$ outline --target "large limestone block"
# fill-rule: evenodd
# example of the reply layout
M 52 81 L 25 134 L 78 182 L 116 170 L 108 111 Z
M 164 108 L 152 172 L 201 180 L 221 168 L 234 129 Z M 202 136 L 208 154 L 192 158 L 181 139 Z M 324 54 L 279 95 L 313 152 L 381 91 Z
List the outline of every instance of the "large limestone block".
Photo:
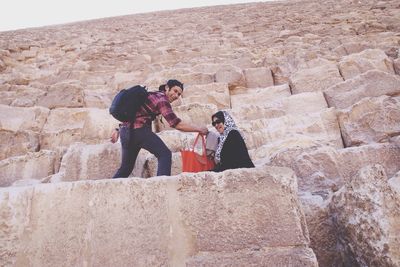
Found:
M 143 177 L 153 177 L 157 176 L 157 172 L 158 162 L 157 158 L 153 155 L 148 155 L 146 159 L 145 167 Z M 171 175 L 178 175 L 182 173 L 182 159 L 181 154 L 178 150 L 178 152 L 172 153 Z
M 329 205 L 331 201 L 331 197 L 325 197 L 318 195 L 318 192 L 313 194 L 306 192 L 308 193 L 300 193 L 299 198 L 301 202 L 305 216 L 310 237 L 310 246 L 316 255 L 319 266 L 341 266 L 341 262 L 340 255 L 337 251 L 337 234 L 333 223 L 333 219 L 330 215 Z
M 58 161 L 56 153 L 57 152 L 45 150 L 42 150 L 38 152 L 30 152 L 26 155 L 11 157 L 0 161 L 0 186 L 10 186 L 14 182 L 18 180 L 25 179 L 37 179 L 39 180 L 53 174 L 58 166 Z
M 0 130 L 0 160 L 2 160 L 9 157 L 22 155 L 28 152 L 35 152 L 39 150 L 39 134 L 31 131 L 19 131 L 15 132 L 6 130 Z
M 73 108 L 84 107 L 84 103 L 83 88 L 79 81 L 64 81 L 50 86 L 47 93 L 42 97 L 38 98 L 37 105 L 46 107 L 51 109 L 55 108 L 66 107 Z
M 62 159 L 59 172 L 51 178 L 51 182 L 69 181 L 88 180 L 109 179 L 115 174 L 121 163 L 121 144 L 119 143 L 114 144 L 108 143 L 89 145 L 78 143 L 69 147 Z M 141 150 L 136 160 L 133 170 L 129 177 L 144 177 L 144 166 L 149 153 L 144 150 Z
M 246 263 L 250 258 L 249 253 L 257 253 L 257 257 L 251 257 L 251 262 L 258 266 L 265 262 L 273 266 L 289 263 L 298 266 L 317 266 L 315 255 L 308 247 L 308 234 L 300 204 L 297 197 L 296 178 L 289 168 L 263 167 L 261 168 L 232 170 L 221 173 L 210 173 L 184 174 L 174 177 L 161 177 L 153 179 L 114 179 L 38 185 L 34 187 L 22 187 L 17 190 L 5 189 L 0 190 L 0 212 L 3 222 L 0 246 L 3 263 L 19 266 L 55 266 L 62 263 L 68 266 L 88 265 L 93 266 L 182 266 L 188 265 L 197 266 L 196 262 L 207 264 L 213 258 L 222 266 L 231 265 L 236 261 Z
M 212 253 L 208 252 L 194 257 L 187 262 L 186 266 L 190 267 L 203 266 L 291 266 L 295 263 L 295 266 L 302 266 L 315 267 L 320 266 L 312 249 L 308 248 L 295 247 L 293 248 L 277 248 L 272 251 L 270 250 L 264 250 L 258 251 L 258 249 L 251 249 L 228 253 Z
M 245 86 L 246 80 L 245 82 L 245 77 L 242 70 L 239 68 L 235 66 L 231 65 L 223 65 L 216 71 L 215 76 L 215 82 L 222 83 L 228 83 L 230 89 L 232 89 L 239 86 Z
M 35 132 L 40 132 L 45 124 L 49 114 L 49 109 L 42 107 L 26 107 L 28 108 L 20 107 L 12 107 L 4 105 L 0 105 L 0 129 L 4 130 L 13 131 L 13 132 L 29 130 Z
M 109 139 L 112 129 L 116 127 L 118 123 L 109 113 L 107 109 L 85 108 L 67 109 L 69 108 L 61 108 L 57 109 L 51 110 L 50 114 L 42 131 L 40 143 L 42 148 L 55 148 L 61 146 L 68 146 L 74 142 L 97 143 Z
M 327 64 L 325 64 L 305 69 L 301 69 L 294 73 L 290 77 L 290 82 L 292 93 L 295 94 L 306 92 L 323 91 L 328 88 L 338 83 L 343 82 L 343 79 L 340 74 L 336 64 L 331 63 Z
M 235 107 L 231 110 L 231 114 L 239 121 L 253 120 L 261 118 L 267 119 L 270 118 L 274 118 L 286 115 L 304 115 L 310 113 L 320 112 L 327 108 L 327 104 L 323 95 L 322 92 L 308 92 L 281 98 L 273 102 L 267 102 L 264 104 L 253 104 L 252 102 Z
M 350 180 L 363 166 L 369 165 L 378 164 L 382 165 L 385 169 L 386 174 L 390 177 L 396 173 L 400 170 L 400 148 L 396 144 L 384 143 L 382 144 L 373 144 L 356 147 L 347 148 L 340 150 L 341 163 L 341 171 L 343 176 L 346 181 Z
M 3 99 L 2 102 L 5 101 L 9 101 L 9 105 L 11 106 L 22 107 L 32 107 L 36 105 L 38 99 L 42 98 L 46 93 L 46 92 L 45 88 L 35 88 L 40 86 L 36 85 L 30 84 L 32 85 L 25 86 L 27 85 L 20 85 L 12 86 L 11 90 L 6 92 L 1 92 L 1 95 Z
M 246 83 L 246 87 L 251 88 L 262 88 L 269 87 L 274 85 L 274 83 L 271 70 L 269 68 L 263 67 L 259 67 L 261 68 L 252 68 L 244 69 L 243 72 L 245 77 Z
M 256 105 L 267 105 L 272 102 L 275 102 L 279 100 L 291 96 L 289 85 L 285 83 L 284 85 L 274 86 L 263 88 L 252 89 L 248 89 L 243 93 L 239 94 L 231 95 L 231 103 L 232 109 L 235 109 L 245 105 L 251 104 Z
M 198 126 L 204 125 L 211 124 L 211 115 L 218 111 L 218 108 L 213 104 L 208 104 L 192 103 L 190 104 L 186 104 L 174 107 L 173 108 L 174 113 L 183 121 L 195 125 L 200 125 Z M 159 118 L 154 121 L 155 131 L 157 132 L 174 129 L 169 126 L 167 121 L 161 116 L 158 117 L 162 119 L 162 123 Z
M 344 78 L 346 80 L 350 79 L 369 70 L 378 70 L 389 73 L 394 74 L 394 70 L 393 63 L 385 53 L 384 51 L 377 49 L 368 49 L 356 54 L 352 54 L 341 59 L 339 63 L 339 69 L 341 74 Z
M 249 150 L 249 154 L 254 164 L 257 166 L 265 164 L 269 164 L 275 166 L 282 166 L 292 168 L 292 166 L 288 163 L 290 162 L 305 151 L 314 150 L 319 147 L 323 145 L 323 144 L 319 142 L 308 136 L 300 134 L 293 134 L 281 139 L 274 142 L 264 144 L 264 145 Z
M 400 75 L 400 58 L 398 58 L 394 60 L 393 63 L 394 69 L 396 74 L 399 75 Z
M 228 84 L 224 83 L 212 83 L 204 85 L 192 85 L 185 88 L 183 93 L 182 102 L 185 104 L 196 103 L 207 104 L 211 104 L 215 105 L 219 109 L 225 109 L 230 108 L 230 98 Z
M 301 134 L 312 138 L 316 141 L 319 141 L 324 144 L 333 146 L 337 148 L 343 148 L 342 138 L 341 140 L 339 125 L 337 121 L 336 112 L 334 109 L 327 109 L 323 111 L 301 116 L 289 115 L 271 119 L 260 119 L 241 123 L 238 127 L 242 130 L 245 137 L 248 148 L 253 148 L 261 146 L 264 144 L 270 143 L 282 140 L 295 134 Z
M 369 48 L 371 48 L 372 45 L 366 42 L 360 42 L 348 41 L 345 43 L 340 45 L 334 49 L 334 52 L 340 55 L 340 56 L 344 56 L 349 55 L 355 53 L 359 53 Z
M 375 97 L 385 95 L 394 96 L 400 94 L 400 77 L 385 72 L 374 70 L 370 70 L 353 78 L 332 86 L 324 91 L 325 96 L 329 106 L 343 109 L 349 107 L 365 97 Z
M 388 142 L 391 136 L 395 136 L 400 135 L 400 97 L 381 96 L 376 98 L 365 98 L 355 104 L 350 108 L 339 113 L 338 117 L 343 139 L 346 147 L 354 146 L 376 142 Z
M 341 187 L 345 181 L 350 181 L 355 174 L 364 166 L 372 164 L 381 164 L 385 169 L 386 173 L 391 176 L 400 170 L 399 162 L 400 162 L 400 148 L 394 144 L 377 144 L 365 145 L 357 147 L 347 148 L 337 150 L 331 147 L 324 146 L 289 157 L 284 158 L 280 157 L 280 161 L 271 161 L 278 166 L 285 166 L 293 168 L 298 178 L 299 189 L 302 191 L 315 192 L 330 192 L 335 191 Z
M 336 227 L 343 252 L 348 258 L 353 258 L 356 264 L 360 266 L 400 266 L 400 253 L 399 249 L 400 245 L 400 194 L 394 191 L 389 184 L 384 168 L 379 165 L 370 165 L 361 169 L 359 173 L 338 192 L 334 196 L 331 206 L 332 213 L 335 218 Z

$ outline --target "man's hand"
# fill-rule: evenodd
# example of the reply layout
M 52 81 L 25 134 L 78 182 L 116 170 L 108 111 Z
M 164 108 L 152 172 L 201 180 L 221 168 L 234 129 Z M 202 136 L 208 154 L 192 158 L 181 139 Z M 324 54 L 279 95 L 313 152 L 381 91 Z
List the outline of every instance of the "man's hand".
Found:
M 208 131 L 207 127 L 203 126 L 205 127 L 201 127 L 199 133 L 203 135 L 205 135 L 209 132 Z
M 110 139 L 110 140 L 112 143 L 116 143 L 118 141 L 119 135 L 119 131 L 116 129 L 115 128 L 112 132 Z

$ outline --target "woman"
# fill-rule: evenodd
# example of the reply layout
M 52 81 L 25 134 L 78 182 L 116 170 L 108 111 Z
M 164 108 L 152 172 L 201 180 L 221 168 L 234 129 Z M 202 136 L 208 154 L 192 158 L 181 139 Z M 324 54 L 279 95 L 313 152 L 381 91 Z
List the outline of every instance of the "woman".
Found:
M 214 170 L 218 172 L 223 171 L 227 169 L 244 168 L 250 168 L 254 167 L 254 165 L 250 158 L 246 145 L 243 138 L 238 129 L 234 121 L 227 111 L 219 111 L 212 115 L 212 124 L 220 134 L 219 141 L 215 154 L 215 160 L 217 164 Z
M 157 176 L 165 175 L 169 176 L 171 173 L 171 163 L 172 153 L 160 138 L 156 134 L 152 132 L 151 123 L 154 119 L 154 115 L 162 115 L 172 128 L 185 132 L 198 132 L 205 135 L 209 130 L 204 126 L 193 125 L 183 121 L 174 114 L 170 103 L 178 99 L 183 92 L 183 84 L 177 80 L 170 80 L 165 84 L 161 85 L 158 92 L 150 92 L 144 105 L 137 111 L 135 120 L 130 122 L 125 122 L 120 125 L 120 129 L 116 129 L 112 134 L 110 142 L 115 143 L 121 135 L 122 157 L 121 166 L 112 178 L 128 177 L 132 171 L 139 152 L 142 148 L 155 155 L 158 160 Z

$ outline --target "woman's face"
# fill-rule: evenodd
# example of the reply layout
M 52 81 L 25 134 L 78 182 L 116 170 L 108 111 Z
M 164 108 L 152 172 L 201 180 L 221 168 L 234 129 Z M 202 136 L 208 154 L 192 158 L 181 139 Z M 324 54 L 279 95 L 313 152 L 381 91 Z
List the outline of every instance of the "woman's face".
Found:
M 179 86 L 175 86 L 171 88 L 166 90 L 166 94 L 170 103 L 171 103 L 180 97 L 183 91 Z
M 216 117 L 215 116 L 212 120 L 212 124 L 221 135 L 224 131 L 224 124 L 221 120 Z

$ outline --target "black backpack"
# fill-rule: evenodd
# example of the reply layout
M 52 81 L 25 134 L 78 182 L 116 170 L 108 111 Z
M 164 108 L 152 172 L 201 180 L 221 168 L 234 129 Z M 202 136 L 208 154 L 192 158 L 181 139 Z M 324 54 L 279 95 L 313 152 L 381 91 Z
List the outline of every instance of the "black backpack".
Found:
M 123 122 L 132 122 L 135 120 L 137 111 L 139 110 L 141 106 L 144 106 L 147 111 L 152 114 L 148 107 L 144 104 L 149 94 L 145 86 L 136 85 L 128 89 L 123 89 L 115 96 L 109 109 L 109 113 L 117 120 Z

